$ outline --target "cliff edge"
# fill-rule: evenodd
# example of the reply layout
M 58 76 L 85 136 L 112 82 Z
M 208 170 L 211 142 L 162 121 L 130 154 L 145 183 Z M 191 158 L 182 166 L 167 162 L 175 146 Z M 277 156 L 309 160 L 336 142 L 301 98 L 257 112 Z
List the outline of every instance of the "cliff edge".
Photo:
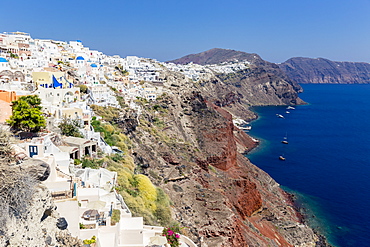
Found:
M 216 99 L 222 96 L 221 85 L 227 87 L 227 83 L 216 77 L 210 77 L 208 81 L 204 78 L 200 84 L 189 81 L 182 74 L 166 72 L 164 87 L 169 89 L 155 102 L 137 101 L 143 110 L 139 118 L 126 116 L 116 121 L 122 128 L 127 129 L 127 133 L 135 144 L 133 152 L 136 162 L 140 167 L 140 172 L 150 177 L 153 182 L 165 190 L 172 200 L 175 218 L 198 246 L 208 247 L 251 246 L 316 246 L 319 237 L 302 222 L 300 216 L 295 210 L 289 197 L 270 176 L 252 164 L 238 150 L 248 151 L 256 146 L 255 141 L 233 125 L 231 111 L 242 114 L 242 109 L 249 108 L 241 101 L 236 100 L 227 105 L 218 103 Z M 285 103 L 281 98 L 272 96 L 265 102 L 276 102 L 276 104 L 291 104 L 290 100 Z M 255 77 L 269 82 L 267 72 L 262 72 Z M 131 125 L 136 121 L 135 129 Z M 219 93 L 218 97 L 213 93 Z M 247 95 L 241 95 L 247 99 Z M 130 126 L 124 125 L 130 122 Z
M 290 59 L 283 63 L 279 64 L 279 67 L 293 80 L 298 83 L 319 83 L 342 84 L 365 84 L 370 83 L 370 64 L 362 62 L 337 62 L 322 58 L 315 58 L 317 59 L 298 57 Z

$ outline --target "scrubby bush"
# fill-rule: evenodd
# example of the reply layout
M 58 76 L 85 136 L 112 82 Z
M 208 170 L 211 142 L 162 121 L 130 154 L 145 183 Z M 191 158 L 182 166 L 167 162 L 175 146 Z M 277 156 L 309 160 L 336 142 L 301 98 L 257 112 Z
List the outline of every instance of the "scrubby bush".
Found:
M 62 134 L 68 136 L 78 137 L 83 138 L 83 136 L 79 130 L 79 128 L 81 128 L 82 127 L 80 121 L 77 119 L 73 119 L 65 117 L 64 117 L 61 122 L 58 126 L 60 129 Z
M 118 209 L 113 209 L 111 219 L 111 223 L 112 227 L 114 225 L 120 221 L 120 210 Z
M 94 243 L 96 243 L 96 236 L 92 236 L 92 238 L 90 239 L 83 240 L 83 243 L 88 245 Z
M 118 118 L 119 114 L 121 110 L 117 108 L 113 107 L 110 106 L 106 107 L 95 105 L 91 105 L 91 107 L 97 115 L 101 116 L 105 121 L 112 122 L 114 118 L 115 119 Z
M 103 137 L 107 144 L 111 146 L 116 146 L 121 150 L 126 153 L 131 148 L 132 144 L 128 137 L 127 136 L 120 132 L 120 129 L 109 123 L 101 123 L 101 122 L 97 120 L 92 120 L 91 124 L 96 132 L 100 132 L 102 137 Z
M 36 179 L 29 174 L 19 169 L 9 167 L 8 164 L 1 163 L 0 166 L 0 174 L 3 174 L 0 177 L 0 210 L 2 215 L 0 218 L 0 236 L 7 236 L 7 228 L 8 224 L 14 224 L 17 220 L 21 220 L 26 219 L 31 207 L 32 203 L 32 199 L 36 191 L 36 187 L 38 183 Z

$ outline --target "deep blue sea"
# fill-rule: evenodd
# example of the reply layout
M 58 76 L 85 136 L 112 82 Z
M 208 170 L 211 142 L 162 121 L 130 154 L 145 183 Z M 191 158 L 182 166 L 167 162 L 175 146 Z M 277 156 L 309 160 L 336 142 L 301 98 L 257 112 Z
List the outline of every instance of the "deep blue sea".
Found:
M 303 207 L 307 209 L 309 223 L 327 237 L 329 243 L 335 246 L 370 246 L 370 85 L 325 85 L 310 84 L 303 85 L 304 91 L 300 96 L 308 105 L 297 106 L 287 114 L 286 107 L 277 106 L 261 107 L 254 107 L 259 116 L 258 120 L 252 122 L 252 129 L 248 134 L 260 140 L 260 145 L 247 156 L 253 163 L 271 175 L 285 189 L 296 194 Z M 289 144 L 282 144 L 283 136 L 287 136 Z M 277 158 L 282 155 L 287 159 L 283 162 Z M 278 118 L 275 114 L 282 114 L 285 118 Z

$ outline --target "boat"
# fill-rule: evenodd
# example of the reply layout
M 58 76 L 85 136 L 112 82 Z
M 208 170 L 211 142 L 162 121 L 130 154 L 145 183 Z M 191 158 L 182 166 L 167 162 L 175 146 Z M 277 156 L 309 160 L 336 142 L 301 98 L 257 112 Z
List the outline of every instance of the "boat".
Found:
M 280 114 L 276 114 L 276 116 L 280 118 L 284 118 L 284 116 Z
M 287 111 L 286 110 L 286 114 L 289 114 L 291 112 Z
M 281 155 L 280 157 L 279 155 L 279 160 L 285 161 L 287 159 Z
M 284 144 L 288 144 L 287 133 L 286 135 L 281 142 Z
M 251 130 L 252 127 L 250 126 L 240 126 L 239 129 L 244 130 Z
M 295 108 L 291 106 L 289 106 L 285 109 L 290 110 L 294 110 Z

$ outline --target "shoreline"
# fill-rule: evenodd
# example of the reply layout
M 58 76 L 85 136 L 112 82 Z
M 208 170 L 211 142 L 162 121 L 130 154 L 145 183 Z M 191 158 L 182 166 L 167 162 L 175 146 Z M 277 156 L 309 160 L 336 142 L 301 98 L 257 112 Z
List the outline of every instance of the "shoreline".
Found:
M 317 240 L 316 245 L 318 247 L 334 247 L 336 246 L 330 244 L 327 239 L 327 237 L 316 228 L 312 226 L 308 223 L 308 219 L 311 215 L 305 214 L 306 208 L 302 206 L 301 205 L 297 196 L 292 192 L 288 192 L 286 189 L 282 188 L 280 184 L 279 185 L 280 189 L 283 191 L 286 198 L 290 203 L 295 211 L 298 218 L 300 222 L 301 223 L 311 228 L 318 238 L 318 242 Z M 255 117 L 249 121 L 251 125 L 253 121 L 257 121 L 260 117 L 257 112 L 252 109 L 254 107 L 250 107 L 249 110 L 253 112 Z M 260 144 L 259 140 L 257 139 L 256 145 L 246 152 L 243 153 L 244 156 L 249 159 L 247 156 L 248 154 L 257 148 Z M 256 139 L 249 134 L 249 132 L 245 132 L 252 140 Z M 302 105 L 307 105 L 310 103 L 305 102 L 305 104 L 299 104 Z M 313 215 L 311 216 L 315 217 L 317 216 Z M 253 163 L 255 165 L 258 167 L 257 165 Z
M 288 192 L 284 189 L 280 187 L 283 191 L 287 199 L 291 204 L 297 215 L 301 223 L 311 228 L 318 238 L 318 242 L 317 240 L 316 245 L 318 247 L 336 247 L 329 243 L 325 235 L 322 233 L 317 229 L 309 225 L 307 218 L 311 216 L 309 215 L 304 213 L 304 212 L 306 208 L 301 206 L 297 197 L 294 193 L 290 192 Z

